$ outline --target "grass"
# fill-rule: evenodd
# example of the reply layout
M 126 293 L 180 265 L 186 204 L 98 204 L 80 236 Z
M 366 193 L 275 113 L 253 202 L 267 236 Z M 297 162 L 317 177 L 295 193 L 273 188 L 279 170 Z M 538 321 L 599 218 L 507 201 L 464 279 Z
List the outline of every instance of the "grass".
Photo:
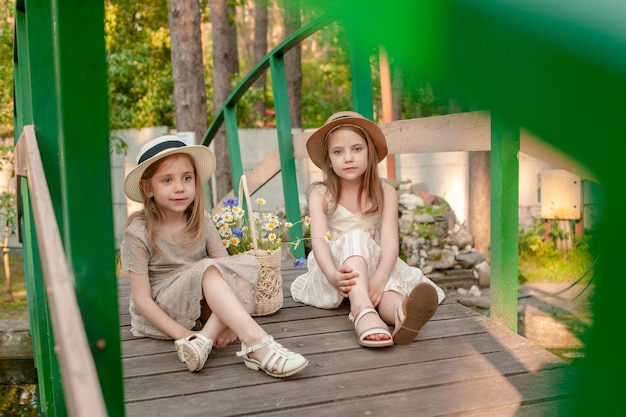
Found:
M 9 301 L 9 297 L 6 282 L 6 275 L 4 272 L 4 267 L 2 267 L 2 284 L 0 294 L 0 320 L 17 320 L 28 319 L 28 311 L 26 289 L 26 285 L 24 279 L 24 272 L 22 254 L 21 249 L 12 249 L 9 254 L 9 262 L 12 281 L 11 290 L 12 288 L 13 301 Z
M 595 243 L 593 234 L 585 234 L 579 237 L 574 237 L 571 248 L 563 252 L 559 251 L 556 243 L 558 239 L 568 238 L 568 236 L 557 237 L 544 241 L 542 237 L 544 232 L 540 229 L 524 232 L 520 232 L 519 250 L 519 284 L 538 282 L 573 282 L 579 279 L 581 284 L 586 284 L 594 277 L 591 269 L 594 262 L 594 247 Z

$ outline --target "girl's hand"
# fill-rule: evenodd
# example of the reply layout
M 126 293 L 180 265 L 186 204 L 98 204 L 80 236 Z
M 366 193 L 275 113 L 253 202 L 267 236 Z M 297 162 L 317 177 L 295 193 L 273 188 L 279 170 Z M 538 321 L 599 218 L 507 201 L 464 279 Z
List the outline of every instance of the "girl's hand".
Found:
M 338 269 L 336 270 L 334 276 L 329 280 L 331 284 L 339 291 L 344 298 L 347 298 L 352 286 L 356 284 L 355 278 L 359 276 L 358 272 L 354 272 L 350 267 L 343 265 Z
M 382 297 L 386 283 L 385 281 L 372 278 L 369 283 L 368 294 L 373 306 L 377 308 L 382 298 Z
M 219 335 L 218 336 L 214 342 L 216 347 L 218 348 L 225 347 L 234 342 L 238 339 L 235 333 L 229 328 L 228 328 L 225 330 Z

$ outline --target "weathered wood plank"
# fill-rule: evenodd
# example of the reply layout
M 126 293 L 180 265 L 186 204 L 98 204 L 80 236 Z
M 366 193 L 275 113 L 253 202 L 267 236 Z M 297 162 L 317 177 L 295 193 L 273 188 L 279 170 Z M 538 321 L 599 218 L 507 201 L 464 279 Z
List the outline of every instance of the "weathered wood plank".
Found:
M 247 369 L 235 353 L 239 348 L 238 344 L 214 350 L 203 370 L 191 374 L 177 359 L 172 342 L 133 337 L 129 331 L 128 312 L 121 313 L 127 416 L 177 415 L 181 416 L 230 415 L 381 415 L 400 414 L 427 416 L 464 415 L 497 416 L 538 416 L 565 407 L 573 390 L 562 381 L 571 377 L 572 368 L 557 357 L 497 323 L 455 302 L 444 302 L 412 344 L 379 349 L 366 349 L 359 346 L 351 324 L 347 318 L 347 302 L 334 310 L 322 310 L 293 302 L 289 295 L 289 284 L 301 271 L 287 268 L 283 273 L 285 304 L 275 315 L 255 318 L 266 330 L 287 347 L 306 355 L 311 365 L 295 376 L 281 381 Z M 127 311 L 128 287 L 120 284 L 120 311 Z
M 398 355 L 390 355 L 379 351 L 367 350 L 367 355 L 346 354 L 332 362 L 333 367 L 327 366 L 308 368 L 295 377 L 286 381 L 267 381 L 267 377 L 257 374 L 244 378 L 230 366 L 215 371 L 212 378 L 200 381 L 183 374 L 157 376 L 160 380 L 160 389 L 147 393 L 145 381 L 130 380 L 129 389 L 133 389 L 135 381 L 143 394 L 150 398 L 160 398 L 147 404 L 134 402 L 129 392 L 128 416 L 134 415 L 135 405 L 144 411 L 175 412 L 183 407 L 191 407 L 190 415 L 203 415 L 194 413 L 192 404 L 211 404 L 211 415 L 234 415 L 265 412 L 280 408 L 287 409 L 332 401 L 332 415 L 354 414 L 356 408 L 361 410 L 360 415 L 369 415 L 361 405 L 370 403 L 374 406 L 389 400 L 373 401 L 372 397 L 388 395 L 399 396 L 401 391 L 410 390 L 410 396 L 404 395 L 395 401 L 396 405 L 403 404 L 408 410 L 418 405 L 431 407 L 440 413 L 450 408 L 447 412 L 455 411 L 453 407 L 465 406 L 475 398 L 485 399 L 487 392 L 467 394 L 463 389 L 475 383 L 484 384 L 485 379 L 493 379 L 488 390 L 490 400 L 503 405 L 519 403 L 523 395 L 535 400 L 543 398 L 550 393 L 549 389 L 539 391 L 535 385 L 520 377 L 536 375 L 531 373 L 541 371 L 552 384 L 556 382 L 551 373 L 562 374 L 569 371 L 562 365 L 547 369 L 543 365 L 547 357 L 526 353 L 524 361 L 512 360 L 507 352 L 502 352 L 479 355 L 472 358 L 458 358 L 420 363 L 406 363 L 406 359 L 395 365 L 387 362 L 398 359 Z M 454 385 L 456 394 L 463 396 L 462 401 L 451 401 L 450 395 L 432 396 L 416 401 L 423 391 L 443 389 L 449 391 Z M 250 388 L 260 384 L 263 395 L 249 395 Z M 184 398 L 159 399 L 173 391 Z M 347 400 L 351 407 L 335 408 L 336 403 Z M 375 415 L 385 415 L 384 409 L 378 409 Z M 352 401 L 359 397 L 358 408 Z

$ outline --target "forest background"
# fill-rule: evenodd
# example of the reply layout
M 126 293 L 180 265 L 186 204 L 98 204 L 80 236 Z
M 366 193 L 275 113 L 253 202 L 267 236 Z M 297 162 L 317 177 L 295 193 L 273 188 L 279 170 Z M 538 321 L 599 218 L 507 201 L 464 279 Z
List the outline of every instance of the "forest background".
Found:
M 310 7 L 302 7 L 302 0 L 105 0 L 105 39 L 108 76 L 110 131 L 160 126 L 179 131 L 193 131 L 199 139 L 203 138 L 210 121 L 238 83 L 263 56 L 300 27 L 318 17 L 318 11 Z M 332 112 L 353 108 L 348 36 L 340 24 L 334 22 L 285 54 L 291 121 L 292 127 L 305 129 L 319 127 Z M 399 71 L 392 57 L 388 57 L 373 44 L 370 53 L 375 121 L 382 121 L 383 105 L 381 82 L 390 81 L 392 91 L 392 120 L 433 116 L 481 109 L 444 87 Z M 0 0 L 0 137 L 11 145 L 15 134 L 13 124 L 13 64 L 15 0 Z M 251 90 L 244 95 L 236 108 L 240 128 L 272 127 L 274 122 L 271 77 L 262 76 Z M 532 230 L 520 236 L 520 251 L 537 254 L 538 264 L 550 266 L 549 273 L 538 274 L 540 279 L 548 275 L 553 277 L 567 259 L 560 256 L 553 243 L 558 236 L 545 243 L 542 221 Z M 214 195 L 223 196 L 232 189 L 230 166 L 225 135 L 222 130 L 213 141 L 216 158 L 221 161 L 217 168 Z M 0 209 L 5 220 L 14 214 L 14 191 L 8 190 L 1 194 Z M 470 164 L 488 163 L 488 152 L 472 152 Z M 124 142 L 111 136 L 112 151 L 124 152 Z M 0 165 L 10 157 L 10 146 L 0 148 Z M 10 274 L 6 272 L 8 293 L 12 294 Z M 475 200 L 489 202 L 489 197 L 483 195 Z M 381 73 L 389 74 L 389 79 L 382 81 Z M 566 273 L 563 280 L 578 275 Z M 10 263 L 5 255 L 5 271 Z M 589 258 L 585 255 L 583 264 L 588 265 Z
M 302 8 L 300 0 L 200 0 L 196 2 L 183 0 L 105 0 L 105 16 L 106 56 L 108 71 L 110 130 L 163 126 L 180 131 L 195 131 L 197 138 L 202 138 L 214 113 L 225 101 L 232 89 L 265 54 L 301 26 L 318 17 L 316 10 Z M 293 128 L 319 127 L 332 112 L 352 108 L 352 100 L 348 38 L 339 25 L 332 24 L 290 51 L 285 55 L 292 123 Z M 391 61 L 394 95 L 394 119 L 438 115 L 460 111 L 459 101 L 450 98 L 448 92 L 437 88 L 427 81 L 414 79 L 394 69 Z M 16 0 L 0 0 L 0 137 L 13 137 L 13 23 Z M 237 107 L 240 128 L 272 126 L 273 100 L 270 77 L 262 76 Z M 381 115 L 380 72 L 379 50 L 371 49 L 371 61 L 373 73 L 374 114 L 379 120 Z M 229 164 L 222 163 L 216 173 L 217 195 L 223 195 L 232 188 Z M 227 147 L 223 132 L 214 141 L 217 160 L 228 161 Z M 121 145 L 113 137 L 113 145 Z

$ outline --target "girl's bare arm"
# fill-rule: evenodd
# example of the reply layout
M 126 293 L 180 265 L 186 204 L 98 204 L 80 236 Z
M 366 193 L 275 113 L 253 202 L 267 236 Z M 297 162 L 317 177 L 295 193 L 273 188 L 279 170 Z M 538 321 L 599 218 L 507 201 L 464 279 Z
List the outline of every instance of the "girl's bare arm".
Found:
M 312 190 L 308 197 L 309 211 L 311 222 L 310 228 L 312 247 L 317 263 L 327 279 L 335 288 L 346 296 L 345 292 L 338 288 L 356 284 L 352 279 L 358 275 L 350 269 L 343 268 L 337 269 L 334 264 L 326 235 L 328 231 L 327 216 L 324 210 L 326 201 L 321 191 L 317 190 Z
M 165 313 L 155 302 L 152 297 L 148 274 L 139 274 L 129 271 L 131 291 L 131 295 L 135 304 L 137 311 L 158 329 L 174 339 L 178 339 L 190 336 L 193 332 L 181 325 Z

